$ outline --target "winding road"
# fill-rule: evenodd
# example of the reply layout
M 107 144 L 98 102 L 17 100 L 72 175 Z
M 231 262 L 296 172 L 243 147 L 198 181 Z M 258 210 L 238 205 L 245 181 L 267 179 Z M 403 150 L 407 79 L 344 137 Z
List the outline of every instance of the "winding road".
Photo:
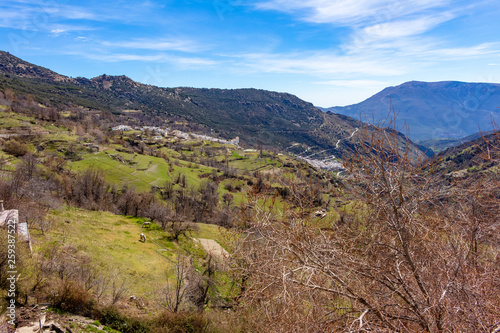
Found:
M 351 134 L 348 139 L 352 138 L 354 135 L 354 134 L 360 129 L 356 128 L 355 129 Z M 336 144 L 336 147 L 334 148 L 338 149 L 339 143 L 340 143 L 342 139 L 339 139 Z

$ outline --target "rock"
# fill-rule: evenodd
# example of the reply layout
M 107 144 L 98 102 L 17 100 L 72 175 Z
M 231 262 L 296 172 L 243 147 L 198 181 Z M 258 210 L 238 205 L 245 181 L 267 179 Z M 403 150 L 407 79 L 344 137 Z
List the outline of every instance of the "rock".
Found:
M 65 333 L 66 331 L 57 324 L 55 323 L 50 323 L 50 324 L 43 326 L 43 330 L 49 330 L 51 332 L 61 333 Z

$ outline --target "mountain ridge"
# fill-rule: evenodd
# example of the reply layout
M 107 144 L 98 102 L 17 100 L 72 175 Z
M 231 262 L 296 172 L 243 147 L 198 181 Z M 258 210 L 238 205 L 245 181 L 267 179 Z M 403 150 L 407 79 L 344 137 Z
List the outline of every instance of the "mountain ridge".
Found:
M 359 103 L 342 107 L 323 108 L 323 110 L 347 115 L 358 119 L 364 116 L 370 119 L 373 114 L 375 121 L 385 119 L 393 107 L 397 115 L 397 125 L 401 127 L 406 123 L 410 125 L 411 139 L 422 140 L 441 138 L 450 138 L 455 139 L 467 136 L 477 132 L 491 129 L 491 117 L 500 119 L 500 92 L 500 84 L 492 83 L 449 81 L 430 82 L 416 81 L 411 81 L 395 86 L 387 87 L 378 93 Z
M 139 83 L 125 76 L 109 76 L 104 74 L 90 79 L 80 77 L 74 78 L 65 77 L 42 67 L 30 64 L 5 52 L 0 52 L 0 87 L 3 91 L 8 88 L 22 94 L 31 94 L 41 102 L 63 105 L 80 105 L 88 108 L 101 109 L 120 114 L 127 110 L 139 110 L 144 118 L 175 122 L 180 119 L 190 124 L 197 124 L 207 133 L 214 132 L 225 138 L 241 137 L 241 141 L 253 146 L 262 145 L 298 153 L 311 149 L 315 152 L 323 151 L 323 155 L 340 157 L 345 153 L 354 151 L 356 137 L 348 138 L 354 130 L 364 125 L 355 119 L 341 115 L 322 112 L 312 104 L 290 94 L 251 88 L 237 89 L 195 88 L 187 87 L 165 88 Z M 426 150 L 412 144 L 412 150 L 415 156 L 421 154 Z M 403 138 L 400 143 L 404 145 Z

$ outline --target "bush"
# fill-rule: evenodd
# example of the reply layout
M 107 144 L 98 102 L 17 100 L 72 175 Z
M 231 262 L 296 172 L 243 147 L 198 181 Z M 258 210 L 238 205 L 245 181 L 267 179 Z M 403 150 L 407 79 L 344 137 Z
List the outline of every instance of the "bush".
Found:
M 127 317 L 119 312 L 115 307 L 111 306 L 105 308 L 101 310 L 101 316 L 100 323 L 123 333 L 146 333 L 151 332 L 150 325 L 146 322 L 137 318 Z
M 15 140 L 11 140 L 7 142 L 6 142 L 4 147 L 4 151 L 7 153 L 16 157 L 24 156 L 28 151 L 28 149 L 27 145 L 22 143 Z
M 80 286 L 74 283 L 70 282 L 65 282 L 60 288 L 58 293 L 50 298 L 51 303 L 53 307 L 64 311 L 85 316 L 91 316 L 95 313 L 96 309 L 96 303 L 91 295 Z
M 197 313 L 174 313 L 165 311 L 157 317 L 154 325 L 156 329 L 155 332 L 166 332 L 187 333 L 208 332 L 209 321 L 205 318 L 203 314 Z

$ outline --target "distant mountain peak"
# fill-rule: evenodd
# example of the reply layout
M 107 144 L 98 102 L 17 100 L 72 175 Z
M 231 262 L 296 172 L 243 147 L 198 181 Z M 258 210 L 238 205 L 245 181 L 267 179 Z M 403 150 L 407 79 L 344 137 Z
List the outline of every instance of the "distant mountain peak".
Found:
M 475 83 L 455 81 L 426 82 L 420 81 L 409 81 L 396 86 L 388 87 L 364 101 L 360 103 L 343 107 L 334 107 L 323 109 L 337 113 L 344 114 L 358 119 L 365 115 L 371 118 L 373 114 L 375 121 L 386 119 L 392 106 L 398 115 L 397 123 L 400 127 L 405 123 L 409 126 L 412 139 L 423 140 L 442 138 L 460 138 L 478 132 L 479 128 L 483 130 L 491 130 L 491 118 L 500 121 L 500 94 L 500 84 L 492 83 Z

